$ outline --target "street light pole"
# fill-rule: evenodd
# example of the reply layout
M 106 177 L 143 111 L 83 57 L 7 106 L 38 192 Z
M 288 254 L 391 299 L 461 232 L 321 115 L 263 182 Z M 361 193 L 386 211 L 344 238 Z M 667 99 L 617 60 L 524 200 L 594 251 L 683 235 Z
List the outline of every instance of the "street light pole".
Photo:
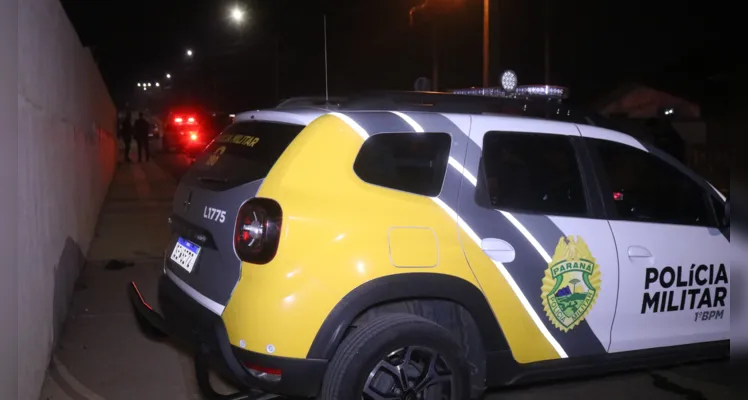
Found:
M 552 2 L 547 0 L 546 0 L 544 5 L 545 17 L 544 39 L 545 73 L 545 84 L 550 86 L 550 39 L 551 15 L 552 11 L 551 8 Z
M 484 8 L 483 12 L 484 16 L 483 21 L 483 84 L 484 88 L 489 86 L 489 63 L 490 49 L 489 40 L 490 36 L 489 31 L 489 6 L 490 0 L 484 0 Z
M 437 27 L 436 14 L 431 19 L 430 23 L 431 27 L 430 35 L 431 37 L 432 67 L 432 77 L 431 90 L 436 91 L 438 90 L 438 78 L 439 68 L 438 63 L 439 59 L 438 54 L 438 44 Z M 425 9 L 429 6 L 429 0 L 425 0 L 420 4 L 412 7 L 409 11 L 409 24 L 412 28 L 414 24 L 414 14 Z
M 281 102 L 280 95 L 280 54 L 280 38 L 276 36 L 275 41 L 275 94 L 276 102 Z
M 431 25 L 432 45 L 432 55 L 433 59 L 432 64 L 433 68 L 432 73 L 432 91 L 438 91 L 439 85 L 439 57 L 438 34 L 437 25 L 436 21 L 432 21 Z

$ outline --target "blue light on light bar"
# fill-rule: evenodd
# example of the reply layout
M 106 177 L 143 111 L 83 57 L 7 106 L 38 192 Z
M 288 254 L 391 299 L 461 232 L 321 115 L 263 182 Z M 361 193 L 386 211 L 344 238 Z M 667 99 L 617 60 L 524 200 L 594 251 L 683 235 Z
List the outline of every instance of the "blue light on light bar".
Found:
M 495 87 L 490 87 L 486 88 L 480 87 L 482 88 L 475 88 L 459 89 L 451 91 L 455 94 L 470 95 L 476 95 L 492 97 L 507 97 L 510 95 L 501 88 Z
M 451 92 L 455 94 L 484 96 L 491 97 L 513 98 L 522 97 L 541 97 L 553 99 L 564 99 L 568 98 L 568 89 L 563 87 L 544 85 L 526 85 L 519 86 L 511 93 L 497 87 L 482 88 L 472 88 L 452 90 Z
M 564 99 L 568 97 L 568 89 L 563 87 L 556 86 L 542 85 L 529 85 L 525 86 L 521 86 L 516 89 L 516 94 L 519 96 L 530 96 L 547 97 L 557 99 Z

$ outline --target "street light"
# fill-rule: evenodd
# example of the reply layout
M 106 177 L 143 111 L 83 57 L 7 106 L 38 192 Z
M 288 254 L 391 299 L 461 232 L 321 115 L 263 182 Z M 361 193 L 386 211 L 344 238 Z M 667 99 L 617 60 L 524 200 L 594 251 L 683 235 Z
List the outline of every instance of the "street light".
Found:
M 231 19 L 237 24 L 241 24 L 244 20 L 245 15 L 245 11 L 238 6 L 234 6 L 231 10 L 230 15 Z
M 147 86 L 150 87 L 153 85 L 149 82 L 148 84 L 147 82 Z
M 157 81 L 155 84 L 156 87 L 159 87 L 160 85 L 159 81 L 158 83 Z
M 188 57 L 192 57 L 193 55 L 193 51 L 191 49 L 187 49 L 186 54 Z
M 171 74 L 169 73 L 167 73 L 166 76 L 167 79 L 171 79 Z
M 141 83 L 139 81 L 137 84 L 138 87 L 141 87 Z

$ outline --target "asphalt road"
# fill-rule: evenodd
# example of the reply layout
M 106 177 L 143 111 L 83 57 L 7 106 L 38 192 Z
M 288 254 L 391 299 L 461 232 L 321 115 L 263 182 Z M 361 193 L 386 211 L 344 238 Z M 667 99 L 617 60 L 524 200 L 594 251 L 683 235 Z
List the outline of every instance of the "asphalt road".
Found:
M 728 362 L 715 362 L 711 363 L 680 366 L 667 369 L 623 373 L 588 379 L 552 382 L 547 384 L 513 388 L 508 390 L 493 391 L 487 394 L 484 400 L 567 399 L 589 397 L 596 397 L 608 399 L 656 399 L 719 400 L 736 398 L 728 386 L 732 373 Z M 186 156 L 178 154 L 160 154 L 155 157 L 156 164 L 178 181 L 190 166 L 190 161 Z
M 185 173 L 191 164 L 191 160 L 183 154 L 177 153 L 158 153 L 154 158 L 154 160 L 158 166 L 178 181 Z

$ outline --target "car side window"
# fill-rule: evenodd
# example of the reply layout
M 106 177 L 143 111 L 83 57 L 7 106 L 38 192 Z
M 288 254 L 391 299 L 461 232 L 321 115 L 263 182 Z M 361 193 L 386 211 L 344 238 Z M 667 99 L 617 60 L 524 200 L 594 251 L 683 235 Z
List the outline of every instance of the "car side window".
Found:
M 426 196 L 437 196 L 441 191 L 446 171 L 451 144 L 451 136 L 446 133 L 427 133 L 412 132 L 408 133 L 381 133 L 372 136 L 365 141 L 354 163 L 354 172 L 366 183 Z
M 503 132 L 489 132 L 484 135 L 482 161 L 491 207 L 498 209 L 507 209 L 557 215 L 587 215 L 587 202 L 575 150 L 568 137 L 559 135 Z
M 716 196 L 712 196 L 712 203 L 714 207 L 716 216 L 718 222 L 722 222 L 725 220 L 726 212 L 726 206 L 725 201 L 724 201 Z
M 591 140 L 593 147 L 597 149 L 598 156 L 603 168 L 601 178 L 606 179 L 607 186 L 611 192 L 606 195 L 612 200 L 619 219 L 643 222 L 705 226 L 714 225 L 714 219 L 706 191 L 692 179 L 667 162 L 651 154 L 633 147 L 605 140 Z

